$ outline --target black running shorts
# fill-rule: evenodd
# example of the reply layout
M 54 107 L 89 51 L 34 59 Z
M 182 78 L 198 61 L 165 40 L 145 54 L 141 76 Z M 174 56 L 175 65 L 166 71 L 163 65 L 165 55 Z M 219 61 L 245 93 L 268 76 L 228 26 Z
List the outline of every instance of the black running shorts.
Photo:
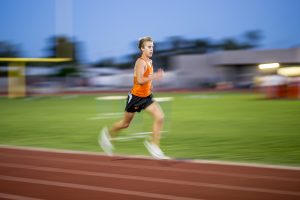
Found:
M 143 109 L 145 109 L 154 102 L 152 98 L 152 94 L 146 97 L 139 97 L 134 95 L 129 92 L 128 95 L 126 105 L 125 111 L 130 112 L 139 112 Z

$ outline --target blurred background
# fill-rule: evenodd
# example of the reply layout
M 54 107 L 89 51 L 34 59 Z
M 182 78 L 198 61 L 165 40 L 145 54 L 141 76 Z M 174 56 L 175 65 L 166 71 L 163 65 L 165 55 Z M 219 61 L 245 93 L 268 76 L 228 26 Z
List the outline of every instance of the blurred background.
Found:
M 154 83 L 154 91 L 157 96 L 174 97 L 174 101 L 165 103 L 165 110 L 172 136 L 162 144 L 167 154 L 182 157 L 252 161 L 293 164 L 300 165 L 299 110 L 300 88 L 300 1 L 296 0 L 170 0 L 154 0 L 150 1 L 130 0 L 112 0 L 108 1 L 94 0 L 0 0 L 0 128 L 1 144 L 27 145 L 99 151 L 97 140 L 98 131 L 104 125 L 113 123 L 121 115 L 115 115 L 123 110 L 123 103 L 111 101 L 99 102 L 95 98 L 109 93 L 125 96 L 132 86 L 134 64 L 140 53 L 138 46 L 139 37 L 151 36 L 155 43 L 153 60 L 155 69 L 162 68 L 166 71 L 164 81 Z M 137 146 L 119 144 L 117 150 L 123 153 L 138 154 L 145 151 L 141 145 Z M 97 115 L 105 110 L 115 114 L 110 118 Z M 43 96 L 49 99 L 30 98 Z
M 280 67 L 293 67 L 294 73 L 287 75 L 283 72 L 285 77 L 281 80 L 293 82 L 298 81 L 300 57 L 300 28 L 298 20 L 300 15 L 297 9 L 300 3 L 296 0 L 280 1 L 264 0 L 244 1 L 230 0 L 225 3 L 219 0 L 206 1 L 190 0 L 184 2 L 177 0 L 142 2 L 135 0 L 118 1 L 114 0 L 108 2 L 92 0 L 87 1 L 79 0 L 29 0 L 25 1 L 11 0 L 1 0 L 0 37 L 0 57 L 7 58 L 17 57 L 36 58 L 72 58 L 70 62 L 33 62 L 25 61 L 25 70 L 26 94 L 32 94 L 39 93 L 90 92 L 110 90 L 128 90 L 131 86 L 134 63 L 140 52 L 137 46 L 139 37 L 152 36 L 155 42 L 154 66 L 163 68 L 166 72 L 166 76 L 156 89 L 231 89 L 238 88 L 249 89 L 259 84 L 270 85 L 278 79 L 273 75 L 278 75 L 277 68 L 270 70 L 260 70 L 257 65 L 267 63 L 279 63 Z M 2 60 L 0 70 L 0 91 L 2 95 L 8 94 L 9 72 L 17 69 L 8 67 L 13 60 Z M 263 79 L 266 75 L 274 78 Z

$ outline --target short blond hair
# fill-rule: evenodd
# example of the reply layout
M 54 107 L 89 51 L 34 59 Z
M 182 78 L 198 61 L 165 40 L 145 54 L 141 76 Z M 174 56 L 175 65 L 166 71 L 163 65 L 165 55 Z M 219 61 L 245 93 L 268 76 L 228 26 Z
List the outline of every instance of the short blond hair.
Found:
M 139 43 L 138 47 L 140 50 L 143 46 L 144 48 L 144 43 L 149 41 L 152 42 L 153 42 L 153 40 L 150 36 L 146 36 L 146 37 L 139 38 Z

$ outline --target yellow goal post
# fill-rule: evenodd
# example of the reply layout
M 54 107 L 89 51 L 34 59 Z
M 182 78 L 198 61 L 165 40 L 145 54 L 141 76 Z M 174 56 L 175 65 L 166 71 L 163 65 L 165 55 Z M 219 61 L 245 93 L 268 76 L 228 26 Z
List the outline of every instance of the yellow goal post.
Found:
M 50 63 L 69 62 L 73 60 L 70 58 L 2 58 L 4 57 L 0 58 L 0 62 L 3 62 L 8 63 L 8 97 L 11 98 L 25 97 L 26 95 L 26 75 L 25 71 L 26 63 L 31 63 L 35 62 L 44 63 Z

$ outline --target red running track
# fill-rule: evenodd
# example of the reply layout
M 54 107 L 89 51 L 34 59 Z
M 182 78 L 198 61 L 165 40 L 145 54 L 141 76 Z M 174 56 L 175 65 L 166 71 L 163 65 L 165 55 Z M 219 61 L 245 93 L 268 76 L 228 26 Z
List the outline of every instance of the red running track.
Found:
M 58 151 L 28 148 L 0 146 L 0 199 L 13 199 L 36 200 L 44 199 L 67 200 L 120 200 L 124 199 L 135 200 L 193 200 L 197 199 L 204 200 L 300 200 L 300 168 L 243 165 L 219 163 L 197 162 L 178 160 L 154 160 L 147 158 L 128 157 L 122 156 L 108 157 L 100 154 L 92 153 Z

